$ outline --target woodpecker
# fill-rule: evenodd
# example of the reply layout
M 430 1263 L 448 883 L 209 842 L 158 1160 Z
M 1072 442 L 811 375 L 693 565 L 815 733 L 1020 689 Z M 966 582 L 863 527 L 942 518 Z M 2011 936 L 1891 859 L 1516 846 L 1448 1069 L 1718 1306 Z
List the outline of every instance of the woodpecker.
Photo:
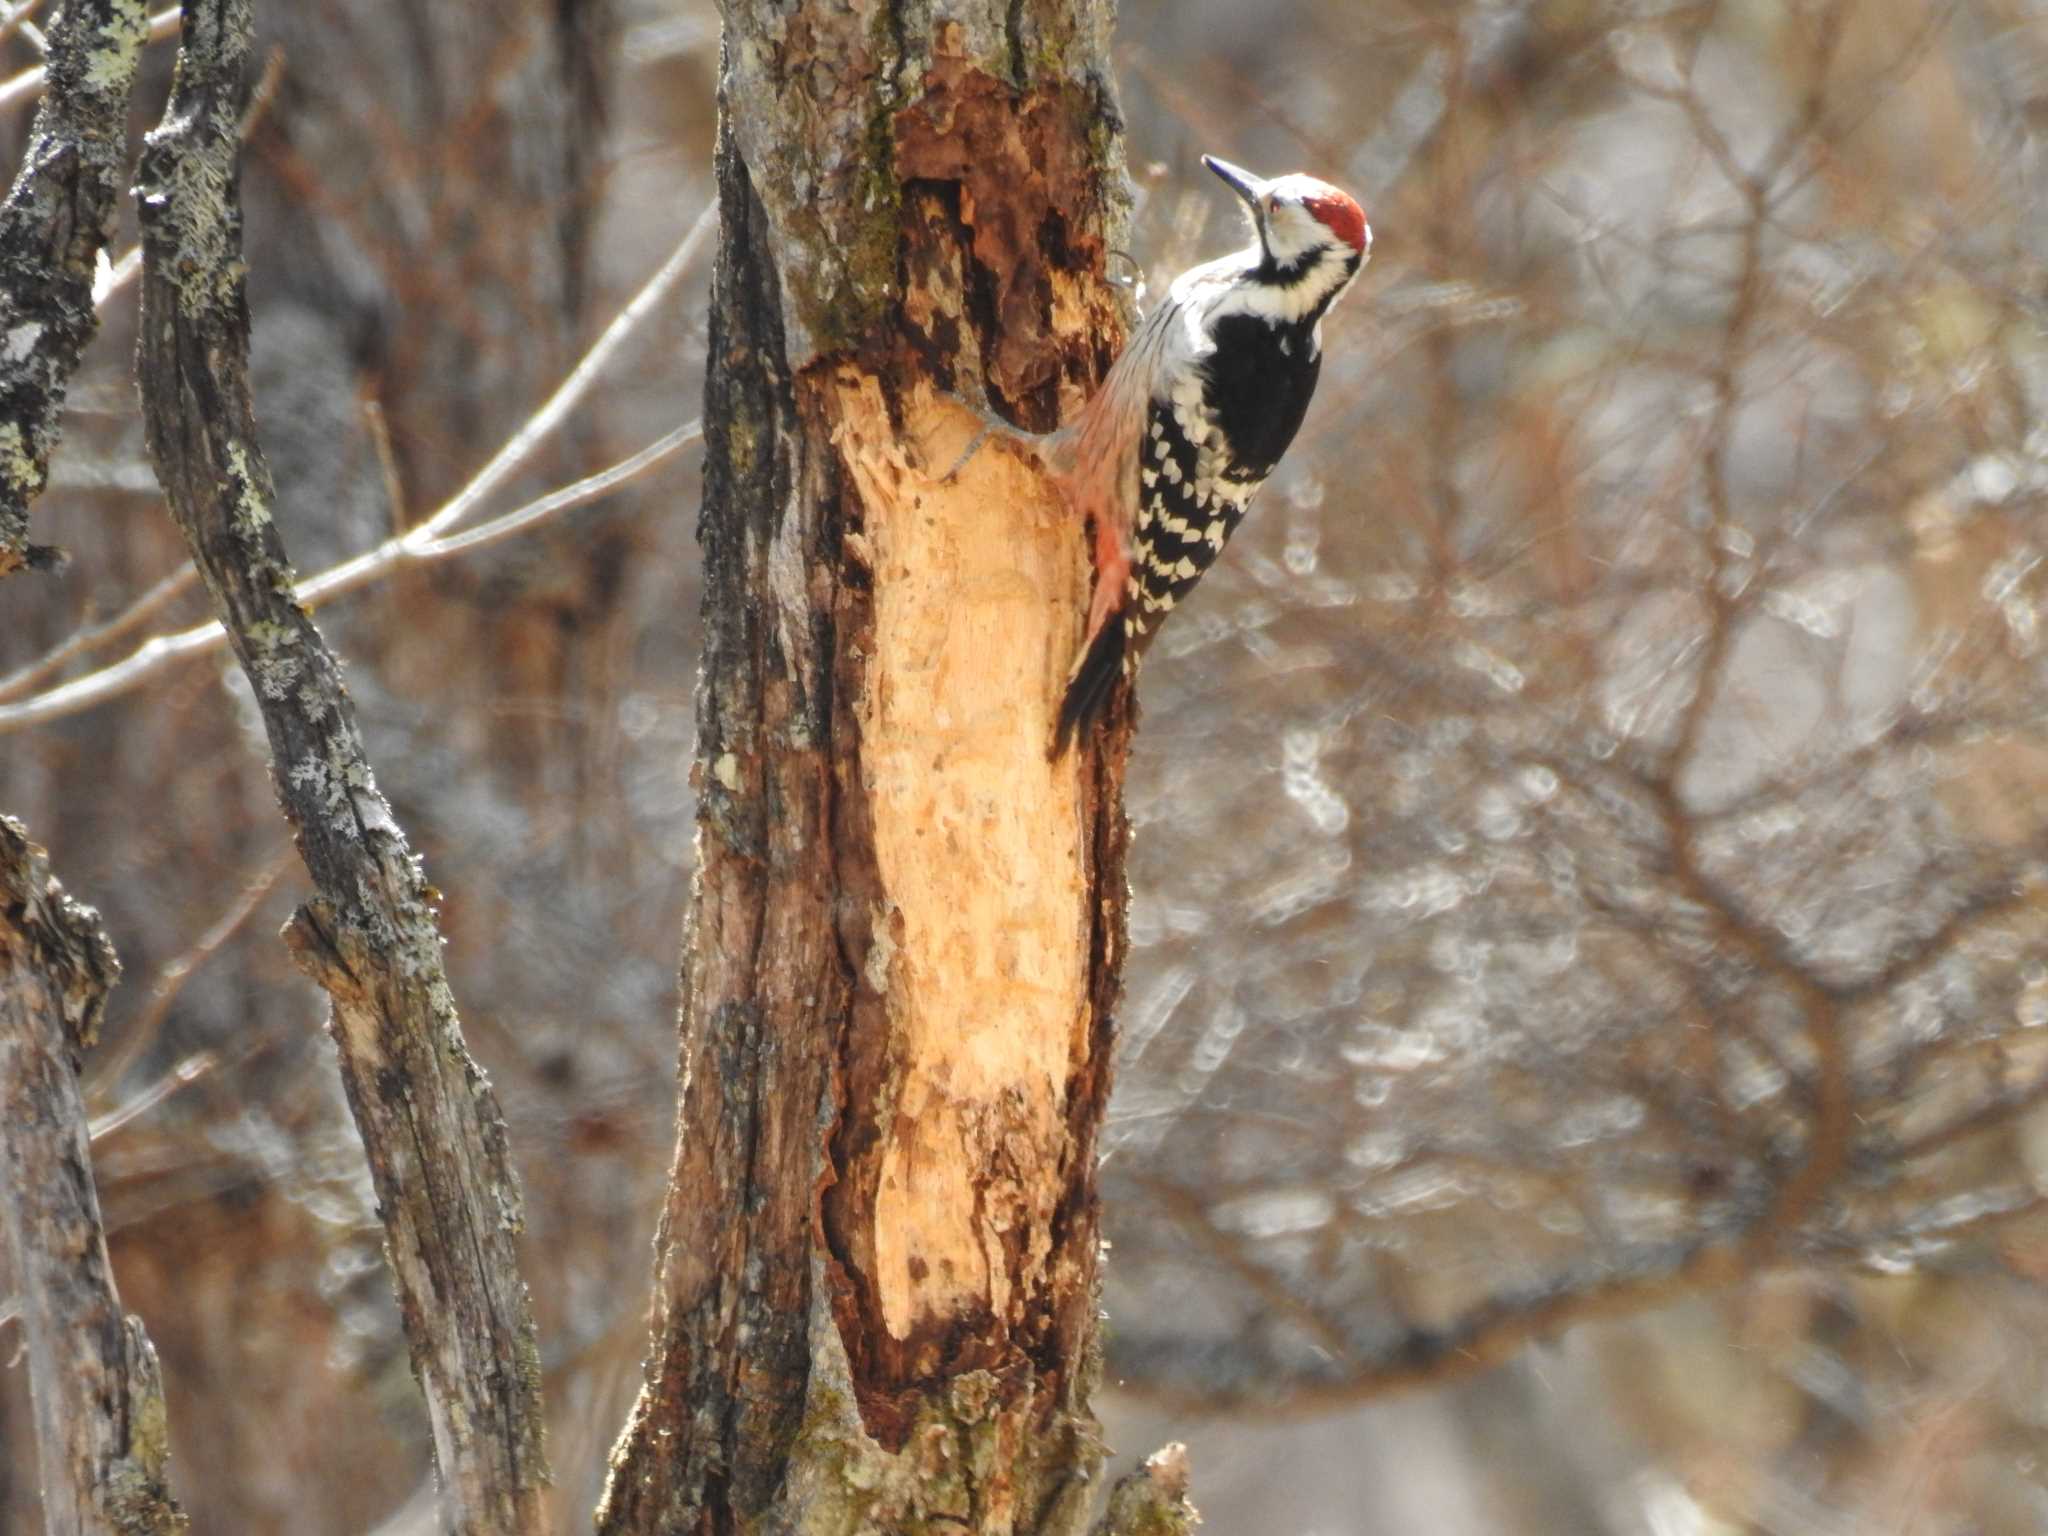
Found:
M 1213 563 L 1300 427 L 1321 368 L 1321 320 L 1363 267 L 1372 239 L 1362 207 L 1341 189 L 1301 173 L 1265 180 L 1212 155 L 1202 161 L 1244 201 L 1254 238 L 1244 249 L 1196 267 L 1174 280 L 1163 303 L 1146 315 L 1101 387 L 1071 423 L 1037 442 L 1037 452 L 1072 507 L 1094 523 L 1095 587 L 1086 636 L 1070 673 L 1050 754 L 1055 758 L 1104 716 L 1120 676 L 1129 677 L 1165 619 Z

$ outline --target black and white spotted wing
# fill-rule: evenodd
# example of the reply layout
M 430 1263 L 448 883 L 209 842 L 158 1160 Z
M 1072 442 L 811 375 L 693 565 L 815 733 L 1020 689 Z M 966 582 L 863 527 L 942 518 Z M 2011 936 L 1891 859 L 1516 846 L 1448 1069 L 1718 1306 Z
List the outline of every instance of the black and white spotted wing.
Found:
M 1138 660 L 1168 615 L 1189 593 L 1221 553 L 1264 478 L 1263 466 L 1254 479 L 1225 465 L 1211 415 L 1197 398 L 1191 402 L 1152 401 L 1140 450 L 1138 506 L 1125 594 L 1119 617 L 1104 625 L 1071 679 L 1056 728 L 1055 756 L 1074 732 L 1088 730 L 1108 709 L 1118 678 L 1133 676 Z
M 1131 631 L 1124 664 L 1127 670 L 1163 621 L 1222 552 L 1255 495 L 1297 434 L 1319 375 L 1320 355 L 1314 328 L 1319 312 L 1291 324 L 1274 324 L 1248 316 L 1230 316 L 1215 323 L 1217 346 L 1209 364 L 1192 371 L 1169 398 L 1152 402 L 1140 456 L 1140 494 L 1126 622 Z M 1213 364 L 1226 356 L 1233 364 L 1225 370 Z
M 1214 330 L 1235 365 L 1227 371 L 1205 366 L 1189 369 L 1170 397 L 1150 400 L 1138 452 L 1137 510 L 1129 544 L 1131 563 L 1119 619 L 1102 627 L 1071 678 L 1055 731 L 1055 756 L 1074 732 L 1087 730 L 1108 710 L 1118 676 L 1128 677 L 1160 627 L 1222 553 L 1257 492 L 1294 438 L 1302 422 L 1320 370 L 1314 328 L 1319 309 L 1288 325 L 1235 315 L 1219 321 Z
M 1154 401 L 1140 453 L 1140 495 L 1124 618 L 1128 639 L 1123 664 L 1127 673 L 1167 615 L 1186 597 L 1223 550 L 1264 478 L 1263 465 L 1251 474 L 1222 461 L 1221 444 L 1205 401 Z

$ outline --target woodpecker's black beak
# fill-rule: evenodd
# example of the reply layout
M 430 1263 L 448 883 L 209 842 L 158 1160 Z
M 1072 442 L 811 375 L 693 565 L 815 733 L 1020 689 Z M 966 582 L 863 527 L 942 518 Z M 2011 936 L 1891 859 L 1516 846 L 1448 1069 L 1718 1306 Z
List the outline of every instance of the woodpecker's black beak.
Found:
M 1202 155 L 1202 163 L 1235 191 L 1247 204 L 1257 219 L 1259 199 L 1268 184 L 1265 180 L 1231 163 L 1210 155 Z

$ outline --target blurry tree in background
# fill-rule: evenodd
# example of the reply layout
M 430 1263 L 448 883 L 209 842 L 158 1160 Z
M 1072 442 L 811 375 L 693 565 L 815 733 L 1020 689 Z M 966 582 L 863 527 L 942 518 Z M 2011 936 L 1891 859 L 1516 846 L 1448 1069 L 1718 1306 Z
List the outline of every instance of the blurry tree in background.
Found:
M 1328 326 L 1325 382 L 1302 439 L 1222 564 L 1148 658 L 1130 779 L 1131 947 L 1104 1181 L 1110 1373 L 1139 1398 L 1223 1415 L 1194 1436 L 1197 1496 L 1217 1529 L 1474 1532 L 2033 1531 L 2048 1523 L 2040 1338 L 2047 1327 L 2048 681 L 2040 614 L 2048 572 L 2048 26 L 2029 0 L 1752 0 L 1680 5 L 1131 2 L 1119 23 L 1122 94 L 1139 188 L 1131 255 L 1158 283 L 1238 237 L 1194 152 L 1325 175 L 1360 193 L 1379 237 L 1359 295 Z M 213 661 L 167 664 L 88 710 L 26 719 L 39 697 L 199 614 L 139 452 L 119 295 L 76 386 L 34 536 L 74 551 L 72 570 L 0 587 L 0 807 L 25 818 L 75 893 L 102 906 L 127 968 L 90 1086 L 116 1271 L 162 1352 L 180 1495 L 202 1526 L 396 1531 L 425 1470 L 360 1165 L 318 1039 L 319 1001 L 289 975 L 270 933 L 293 899 L 246 704 Z M 687 876 L 694 482 L 673 469 L 516 543 L 398 575 L 327 611 L 387 787 L 448 899 L 449 966 L 521 1157 L 563 1529 L 580 1520 L 645 1346 L 640 1284 L 671 1142 L 673 948 Z M 435 506 L 503 441 L 707 202 L 715 20 L 707 8 L 630 0 L 609 25 L 581 7 L 291 7 L 248 155 L 259 402 L 300 567 L 316 571 Z M 525 484 L 543 490 L 660 433 L 699 395 L 702 282 L 662 312 Z M 19 1371 L 0 1379 L 0 1527 L 33 1529 Z M 13 144 L 26 104 L 0 87 Z M 17 29 L 8 71 L 37 62 Z

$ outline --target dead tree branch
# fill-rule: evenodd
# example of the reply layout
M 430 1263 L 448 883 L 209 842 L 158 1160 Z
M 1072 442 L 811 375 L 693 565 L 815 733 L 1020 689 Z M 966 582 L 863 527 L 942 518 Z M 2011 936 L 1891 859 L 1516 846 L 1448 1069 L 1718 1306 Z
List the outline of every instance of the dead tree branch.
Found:
M 20 171 L 0 213 L 0 577 L 22 568 L 54 565 L 58 551 L 28 543 L 27 507 L 45 486 L 68 381 L 97 326 L 93 292 L 96 263 L 111 235 L 126 162 L 126 118 L 129 95 L 148 30 L 146 7 L 138 0 L 72 0 L 50 30 L 46 91 Z
M 412 1358 L 428 1404 L 448 1526 L 455 1532 L 538 1532 L 546 1472 L 533 1322 L 516 1255 L 522 1208 L 494 1092 L 466 1050 L 443 966 L 433 893 L 373 779 L 337 661 L 294 596 L 290 570 L 273 515 L 274 483 L 256 437 L 247 371 L 249 334 L 241 246 L 237 157 L 250 29 L 248 0 L 203 0 L 186 8 L 175 87 L 162 126 L 150 136 L 139 174 L 144 263 L 139 371 L 149 449 L 167 499 L 264 715 L 277 789 L 319 896 L 296 915 L 286 938 L 301 966 L 329 992 L 346 1093 L 368 1155 Z
M 115 1290 L 93 1174 L 78 1068 L 93 1041 L 119 964 L 96 912 L 69 899 L 19 824 L 0 817 L 0 1125 L 0 1211 L 22 1300 L 46 1528 L 82 1536 L 138 1536 L 182 1530 L 185 1522 L 167 1487 L 167 1419 L 155 1354 L 138 1319 L 124 1316 Z

